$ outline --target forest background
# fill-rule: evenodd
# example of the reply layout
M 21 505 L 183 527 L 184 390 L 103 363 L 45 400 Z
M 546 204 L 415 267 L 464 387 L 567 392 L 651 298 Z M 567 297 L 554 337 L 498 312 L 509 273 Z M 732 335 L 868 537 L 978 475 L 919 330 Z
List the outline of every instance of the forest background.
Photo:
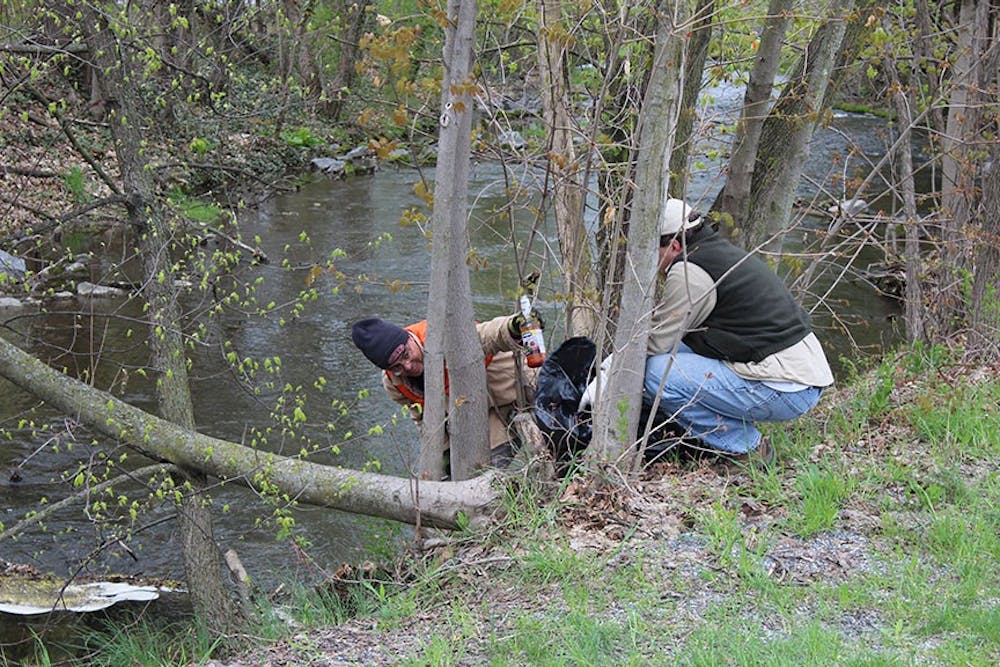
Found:
M 996 655 L 996 500 L 999 174 L 996 169 L 997 7 L 992 3 L 816 3 L 487 3 L 453 3 L 191 2 L 174 3 L 9 2 L 2 4 L 3 249 L 26 264 L 7 269 L 5 288 L 44 310 L 81 286 L 70 270 L 84 241 L 115 233 L 129 237 L 143 278 L 125 286 L 149 316 L 134 327 L 151 351 L 149 367 L 127 371 L 156 377 L 161 424 L 114 401 L 124 385 L 83 388 L 4 341 L 2 375 L 95 431 L 95 446 L 66 477 L 67 501 L 85 499 L 99 533 L 123 541 L 156 506 L 173 505 L 196 615 L 209 638 L 241 637 L 260 610 L 228 591 L 211 528 L 211 485 L 219 478 L 251 485 L 279 535 L 293 532 L 292 505 L 306 501 L 420 524 L 487 531 L 446 550 L 396 597 L 365 579 L 350 595 L 395 621 L 421 616 L 415 605 L 451 599 L 444 630 L 424 631 L 400 655 L 435 664 L 451 661 L 582 662 L 631 651 L 632 662 L 643 663 L 663 645 L 694 664 L 719 653 L 756 657 L 818 650 L 838 661 L 971 663 Z M 431 319 L 443 325 L 428 350 L 474 398 L 482 366 L 474 357 L 467 274 L 476 254 L 462 240 L 468 156 L 534 166 L 548 175 L 538 212 L 556 220 L 567 333 L 588 333 L 619 360 L 604 413 L 595 414 L 595 444 L 575 481 L 554 486 L 529 478 L 497 488 L 476 477 L 446 485 L 422 484 L 420 501 L 388 502 L 410 485 L 363 472 L 317 471 L 308 456 L 325 444 L 303 441 L 300 457 L 247 459 L 245 451 L 194 438 L 186 349 L 216 345 L 250 392 L 287 383 L 273 359 L 245 359 L 227 349 L 222 320 L 233 313 L 288 321 L 325 291 L 361 285 L 366 277 L 340 274 L 336 255 L 309 268 L 300 298 L 290 304 L 260 304 L 254 299 L 255 242 L 239 235 L 239 213 L 286 186 L 312 157 L 347 153 L 360 144 L 364 158 L 341 166 L 348 172 L 396 159 L 418 167 L 439 156 L 434 183 L 414 178 L 427 208 L 401 212 L 401 223 L 424 226 L 433 252 L 430 307 L 459 304 Z M 675 461 L 651 477 L 630 455 L 638 417 L 631 378 L 649 300 L 642 277 L 654 248 L 655 211 L 665 195 L 684 196 L 705 119 L 694 114 L 702 87 L 718 81 L 748 82 L 744 108 L 733 127 L 723 190 L 707 210 L 742 245 L 766 250 L 809 307 L 836 308 L 810 291 L 820 271 L 842 271 L 859 244 L 875 244 L 900 271 L 901 309 L 911 353 L 887 358 L 844 403 L 779 436 L 785 455 L 776 474 L 729 473 Z M 797 202 L 796 189 L 812 132 L 846 99 L 890 117 L 896 138 L 878 167 L 846 174 L 823 201 Z M 494 557 L 481 557 L 486 548 L 506 549 L 500 577 L 520 572 L 552 595 L 541 618 L 534 611 L 493 618 L 493 605 L 465 599 L 454 587 Z M 696 580 L 704 603 L 690 616 L 681 598 L 619 607 L 627 589 L 657 582 L 665 573 L 646 567 L 638 532 L 676 548 L 695 537 L 679 592 Z M 306 419 L 298 401 L 313 389 L 291 386 L 249 440 L 262 453 L 275 434 L 294 437 Z M 781 253 L 780 238 L 802 223 L 801 211 L 832 206 L 830 225 L 816 247 L 798 258 Z M 746 603 L 766 617 L 750 639 L 699 624 Z M 569 532 L 589 527 L 595 554 L 552 550 L 553 521 Z M 562 616 L 570 619 L 548 659 L 528 637 Z M 455 422 L 473 471 L 481 457 L 481 424 Z M 618 589 L 582 592 L 580 573 L 604 571 L 614 561 Z M 890 583 L 875 576 L 878 566 L 853 570 L 845 553 L 903 564 Z M 796 571 L 791 561 L 836 561 L 842 582 Z M 3 528 L 7 540 L 43 523 L 48 507 Z M 66 423 L 36 423 L 27 415 L 4 429 L 57 433 Z M 4 320 L 21 348 L 29 332 L 21 316 Z M 829 624 L 804 621 L 798 603 L 829 613 Z M 860 628 L 843 619 L 888 598 Z M 884 203 L 860 220 L 850 204 L 863 198 Z M 526 274 L 540 250 L 530 243 L 519 249 Z M 932 191 L 916 192 L 913 175 L 928 172 Z M 867 437 L 888 419 L 901 431 Z M 911 153 L 914 134 L 927 143 L 927 153 Z M 181 306 L 184 291 L 197 294 L 198 307 Z M 439 458 L 428 441 L 422 470 Z M 316 595 L 341 613 L 344 600 Z M 737 597 L 712 598 L 733 583 Z M 518 183 L 511 181 L 511 206 L 519 205 Z M 98 282 L 121 284 L 117 269 Z M 834 539 L 833 556 L 815 550 Z M 916 548 L 917 559 L 894 558 Z M 207 235 L 222 243 L 206 251 Z

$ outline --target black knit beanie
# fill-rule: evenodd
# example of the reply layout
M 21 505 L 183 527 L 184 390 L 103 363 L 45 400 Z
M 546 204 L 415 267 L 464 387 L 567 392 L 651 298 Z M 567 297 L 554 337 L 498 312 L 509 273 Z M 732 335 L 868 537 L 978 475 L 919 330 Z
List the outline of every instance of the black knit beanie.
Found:
M 409 335 L 405 330 L 394 324 L 378 318 L 366 318 L 355 323 L 352 328 L 352 338 L 354 343 L 372 363 L 383 369 L 387 369 L 392 355 L 398 347 L 408 341 Z

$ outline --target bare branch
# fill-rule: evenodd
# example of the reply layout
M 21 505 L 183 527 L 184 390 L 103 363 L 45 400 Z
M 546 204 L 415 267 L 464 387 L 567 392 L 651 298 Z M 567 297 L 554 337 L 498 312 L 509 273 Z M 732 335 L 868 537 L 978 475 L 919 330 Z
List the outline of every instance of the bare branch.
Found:
M 14 166 L 4 166 L 0 165 L 0 174 L 5 175 L 18 175 L 36 178 L 54 178 L 60 176 L 57 173 L 48 171 Z
M 54 46 L 38 44 L 22 43 L 5 43 L 0 45 L 0 52 L 20 54 L 43 55 L 76 54 L 88 53 L 88 47 L 84 44 L 71 44 L 60 46 Z

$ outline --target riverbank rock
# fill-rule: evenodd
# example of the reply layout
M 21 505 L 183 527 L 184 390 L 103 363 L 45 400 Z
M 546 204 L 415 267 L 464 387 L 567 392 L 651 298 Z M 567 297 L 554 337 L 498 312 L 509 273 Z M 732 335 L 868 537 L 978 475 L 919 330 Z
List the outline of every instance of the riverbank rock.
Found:
M 373 173 L 377 170 L 378 164 L 377 157 L 367 145 L 360 145 L 344 154 L 336 157 L 321 157 L 313 158 L 310 162 L 312 170 L 336 178 L 343 178 L 349 175 L 364 175 Z
M 6 274 L 8 280 L 18 281 L 23 280 L 26 270 L 26 265 L 24 260 L 0 249 L 0 274 Z
M 12 563 L 0 560 L 0 664 L 36 664 L 19 661 L 28 659 L 36 640 L 43 636 L 55 655 L 68 659 L 81 657 L 73 654 L 81 644 L 81 637 L 109 622 L 120 609 L 122 614 L 133 615 L 138 612 L 155 614 L 157 618 L 170 620 L 189 619 L 192 613 L 187 593 L 181 587 L 168 585 L 164 582 L 113 577 L 100 581 L 69 582 L 64 578 L 42 572 L 27 564 Z
M 160 589 L 155 586 L 139 586 L 127 583 L 103 582 L 64 585 L 64 581 L 53 581 L 48 579 L 19 581 L 0 576 L 0 612 L 15 615 L 29 615 L 44 614 L 53 611 L 66 611 L 78 613 L 100 611 L 120 602 L 129 601 L 148 602 L 160 598 Z
M 330 176 L 341 177 L 345 174 L 346 162 L 337 158 L 323 157 L 318 158 L 313 158 L 310 163 L 313 170 Z
M 120 602 L 134 601 L 147 602 L 160 598 L 161 594 L 181 592 L 177 588 L 141 581 L 127 580 L 68 583 L 65 579 L 44 573 L 29 565 L 0 561 L 0 613 L 21 616 L 28 616 L 59 611 L 84 613 L 102 610 Z
M 94 297 L 98 298 L 103 297 L 113 297 L 124 296 L 128 293 L 124 290 L 119 288 L 103 285 L 99 285 L 88 282 L 81 282 L 77 284 L 77 293 L 79 296 Z
M 507 130 L 498 135 L 497 140 L 502 147 L 518 150 L 525 148 L 527 146 L 527 142 L 521 133 L 515 130 Z

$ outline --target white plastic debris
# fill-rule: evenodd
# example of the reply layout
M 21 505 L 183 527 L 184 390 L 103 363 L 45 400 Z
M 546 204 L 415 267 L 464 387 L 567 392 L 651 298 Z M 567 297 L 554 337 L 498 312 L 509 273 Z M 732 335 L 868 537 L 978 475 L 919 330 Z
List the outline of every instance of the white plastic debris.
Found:
M 85 613 L 101 610 L 120 602 L 129 601 L 155 601 L 165 589 L 147 585 L 140 586 L 126 583 L 106 582 L 96 582 L 85 584 L 71 584 L 60 590 L 54 590 L 52 599 L 44 602 L 36 599 L 31 602 L 13 599 L 13 596 L 5 595 L 6 591 L 0 589 L 0 612 L 17 615 L 31 615 L 47 613 L 54 611 L 65 611 Z

